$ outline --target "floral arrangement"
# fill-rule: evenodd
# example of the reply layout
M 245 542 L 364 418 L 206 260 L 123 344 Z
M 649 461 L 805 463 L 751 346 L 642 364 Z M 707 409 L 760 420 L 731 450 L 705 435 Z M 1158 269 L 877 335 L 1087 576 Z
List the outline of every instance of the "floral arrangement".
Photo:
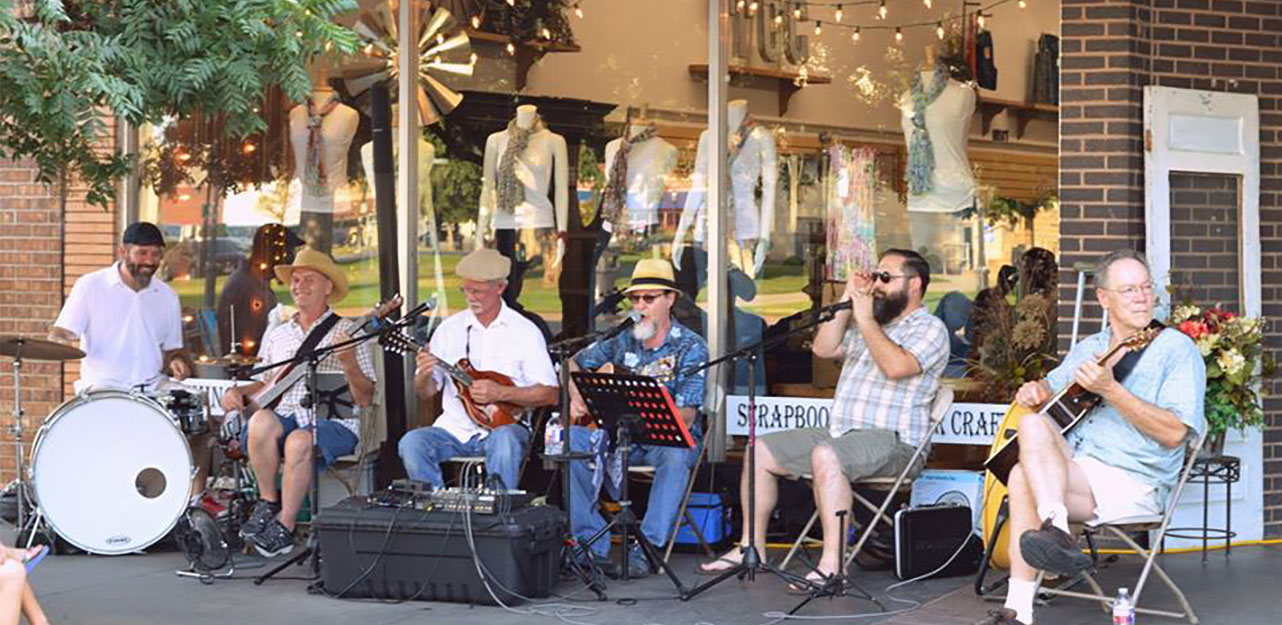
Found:
M 1263 426 L 1264 415 L 1256 388 L 1259 382 L 1273 374 L 1275 367 L 1272 357 L 1264 351 L 1263 341 L 1264 319 L 1246 317 L 1215 307 L 1204 310 L 1188 301 L 1173 308 L 1170 323 L 1194 341 L 1205 361 L 1207 380 L 1205 411 L 1211 435 L 1227 431 L 1230 427 L 1242 430 L 1249 426 Z
M 1057 364 L 1053 315 L 1054 301 L 1041 293 L 1027 294 L 1014 305 L 998 292 L 983 292 L 977 297 L 972 313 L 974 341 L 971 356 L 968 360 L 969 376 L 980 383 L 981 390 L 975 400 L 1001 403 L 1009 401 L 1024 382 L 1043 378 Z

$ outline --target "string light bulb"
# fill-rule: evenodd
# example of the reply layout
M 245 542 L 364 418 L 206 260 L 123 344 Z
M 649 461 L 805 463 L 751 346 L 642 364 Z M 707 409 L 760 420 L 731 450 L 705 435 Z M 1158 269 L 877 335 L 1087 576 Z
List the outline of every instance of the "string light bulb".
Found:
M 574 7 L 574 12 L 576 17 L 580 19 L 584 19 L 584 13 L 580 4 L 575 4 Z
M 929 9 L 933 8 L 933 4 L 932 0 L 923 0 L 923 3 L 926 8 Z
M 802 8 L 800 3 L 796 3 L 794 7 L 793 15 L 794 19 L 800 20 L 802 17 Z
M 937 22 L 936 32 L 938 39 L 942 40 L 945 35 L 945 30 L 942 22 Z
M 507 0 L 507 4 L 510 6 L 514 7 L 516 3 L 516 0 Z
M 749 16 L 755 16 L 755 14 L 759 8 L 759 2 L 755 0 L 748 5 L 748 10 Z
M 242 148 L 242 152 L 247 155 L 251 154 L 257 150 L 256 145 L 252 142 L 247 141 L 243 144 Z
M 473 29 L 479 29 L 481 24 L 481 17 L 478 15 L 474 15 L 471 19 L 471 24 Z
M 1027 4 L 1025 0 L 1018 0 L 1018 7 L 1021 9 L 1025 9 L 1027 8 Z
M 814 33 L 817 37 L 822 34 L 822 26 L 820 21 L 816 20 L 815 24 Z
M 879 17 L 880 19 L 885 20 L 888 14 L 888 10 L 886 4 L 886 0 L 880 0 L 878 11 Z
M 860 41 L 861 35 L 861 31 L 860 27 L 856 26 L 853 31 L 851 36 L 852 42 L 857 43 Z
M 516 50 L 515 46 L 512 42 L 508 42 L 505 48 L 508 55 L 514 55 Z
M 836 22 L 841 23 L 843 19 L 844 14 L 842 5 L 838 3 L 834 16 Z
M 745 10 L 746 6 L 746 0 L 739 0 L 736 4 L 736 10 L 741 12 Z
M 778 27 L 782 24 L 783 18 L 782 13 L 775 15 L 773 22 L 774 27 Z
M 546 27 L 542 28 L 540 33 L 543 39 L 551 40 L 551 34 L 550 30 Z
M 903 35 L 901 27 L 895 27 L 895 39 L 897 43 L 901 43 L 903 40 Z
M 986 28 L 986 17 L 981 10 L 977 15 L 977 23 L 980 28 Z

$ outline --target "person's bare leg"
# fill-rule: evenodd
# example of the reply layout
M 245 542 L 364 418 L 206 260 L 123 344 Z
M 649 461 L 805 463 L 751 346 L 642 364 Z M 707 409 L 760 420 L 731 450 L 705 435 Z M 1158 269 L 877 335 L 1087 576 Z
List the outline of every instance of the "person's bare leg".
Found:
M 766 531 L 771 514 L 777 502 L 778 492 L 778 476 L 786 475 L 768 448 L 758 440 L 755 450 L 755 544 L 761 559 L 765 560 Z M 740 493 L 741 497 L 741 507 L 745 520 L 740 543 L 728 552 L 715 560 L 701 565 L 703 571 L 712 572 L 728 569 L 735 563 L 743 562 L 741 547 L 749 543 L 749 527 L 746 520 L 750 504 L 748 496 L 750 489 L 747 463 L 745 463 L 741 475 Z
M 1019 463 L 1023 468 L 1025 482 L 1032 495 L 1038 518 L 1042 521 L 1054 516 L 1056 526 L 1067 531 L 1066 495 L 1068 479 L 1068 466 L 1072 456 L 1057 426 L 1049 417 L 1039 413 L 1024 415 L 1018 426 Z
M 1019 550 L 1019 537 L 1026 531 L 1036 529 L 1040 526 L 1041 520 L 1037 514 L 1037 503 L 1029 484 L 1022 463 L 1013 467 L 1007 480 L 1008 494 L 1008 518 L 1006 524 L 1006 535 L 1009 540 L 1008 552 L 1010 563 L 1010 575 L 1012 579 L 1033 582 L 1037 572 L 1023 560 Z
M 207 489 L 208 477 L 212 468 L 214 456 L 215 435 L 211 432 L 188 437 L 188 441 L 192 451 L 193 461 L 196 470 L 192 482 L 192 497 L 201 496 Z
M 279 442 L 283 432 L 283 428 L 275 414 L 267 410 L 259 410 L 253 414 L 249 422 L 249 459 L 255 474 L 261 499 L 278 503 L 280 499 L 275 478 L 280 461 Z
M 299 429 L 290 433 L 285 442 L 285 458 L 282 473 L 282 492 L 280 522 L 288 529 L 293 530 L 304 497 L 309 491 L 312 475 L 312 461 L 313 455 L 310 431 Z
M 48 625 L 49 622 L 35 595 L 34 590 L 29 582 L 24 585 L 21 603 L 21 611 L 30 625 Z
M 817 566 L 820 573 L 826 576 L 836 573 L 842 565 L 841 543 L 842 519 L 837 516 L 838 512 L 844 510 L 849 513 L 853 496 L 849 480 L 844 473 L 836 453 L 830 445 L 820 444 L 815 447 L 811 455 L 811 467 L 813 478 L 813 487 L 816 505 L 822 526 L 823 544 L 822 554 Z M 849 523 L 852 518 L 848 513 L 845 521 Z
M 0 567 L 0 625 L 18 625 L 21 611 L 23 595 L 26 584 L 26 571 L 20 559 L 9 556 Z

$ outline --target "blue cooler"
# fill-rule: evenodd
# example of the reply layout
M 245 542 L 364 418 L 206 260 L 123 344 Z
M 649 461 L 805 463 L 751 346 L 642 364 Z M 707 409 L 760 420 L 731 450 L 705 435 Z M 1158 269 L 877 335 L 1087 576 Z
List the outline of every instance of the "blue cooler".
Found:
M 709 545 L 715 545 L 725 540 L 731 532 L 731 523 L 730 512 L 724 505 L 720 496 L 716 494 L 692 492 L 687 507 L 687 512 Z M 683 518 L 679 524 L 680 527 L 674 542 L 680 545 L 698 545 L 698 537 Z

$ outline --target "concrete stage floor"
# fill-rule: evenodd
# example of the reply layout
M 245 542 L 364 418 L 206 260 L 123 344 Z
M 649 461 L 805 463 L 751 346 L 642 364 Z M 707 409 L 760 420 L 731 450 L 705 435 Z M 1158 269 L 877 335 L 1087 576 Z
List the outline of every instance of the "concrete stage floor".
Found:
M 186 567 L 185 557 L 175 551 L 116 557 L 70 555 L 50 556 L 31 574 L 37 593 L 53 623 L 69 624 L 186 624 L 267 623 L 287 625 L 433 623 L 514 624 L 570 622 L 608 625 L 751 624 L 775 622 L 768 612 L 789 610 L 800 598 L 788 595 L 784 583 L 770 575 L 760 576 L 754 583 L 730 580 L 687 602 L 675 601 L 673 587 L 664 575 L 628 582 L 609 581 L 608 601 L 600 602 L 576 590 L 576 583 L 564 580 L 555 590 L 570 600 L 548 600 L 563 606 L 522 604 L 510 612 L 496 607 L 424 602 L 402 603 L 333 599 L 308 593 L 304 566 L 289 570 L 290 579 L 275 579 L 257 587 L 247 579 L 265 570 L 242 567 L 235 579 L 205 583 L 176 576 L 174 570 Z M 1165 556 L 1165 567 L 1184 589 L 1205 625 L 1275 625 L 1282 616 L 1282 592 L 1277 591 L 1277 571 L 1282 568 L 1282 546 L 1256 546 L 1235 548 L 1230 555 L 1213 551 L 1205 565 L 1196 553 Z M 892 591 L 896 596 L 923 604 L 913 611 L 859 618 L 823 619 L 827 622 L 909 625 L 970 625 L 999 604 L 983 602 L 972 593 L 970 576 L 917 583 Z M 1110 621 L 1096 603 L 1059 599 L 1038 611 L 1038 622 L 1060 625 L 1098 624 Z M 815 600 L 800 613 L 809 616 L 855 615 L 877 609 L 871 602 L 848 597 Z M 855 579 L 893 610 L 910 606 L 887 600 L 885 588 L 896 581 L 890 574 L 859 571 Z M 1133 584 L 1139 566 L 1112 564 L 1100 576 L 1106 590 Z M 693 555 L 675 554 L 672 565 L 686 586 L 702 581 L 692 571 L 699 560 Z M 1143 596 L 1145 604 L 1172 605 L 1166 589 L 1152 583 Z M 1140 616 L 1144 623 L 1179 621 Z M 262 563 L 255 558 L 239 556 L 247 566 Z

